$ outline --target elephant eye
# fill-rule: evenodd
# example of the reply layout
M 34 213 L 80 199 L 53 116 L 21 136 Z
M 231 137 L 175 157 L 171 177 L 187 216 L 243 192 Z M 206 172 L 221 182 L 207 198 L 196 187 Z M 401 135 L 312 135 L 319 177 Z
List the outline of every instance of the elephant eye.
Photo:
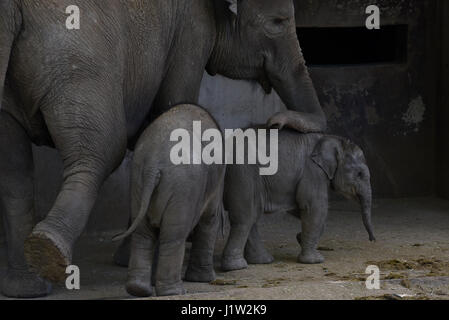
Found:
M 279 25 L 284 23 L 289 19 L 287 18 L 275 18 L 273 21 L 274 24 Z
M 359 179 L 363 179 L 364 177 L 364 176 L 363 172 L 358 172 L 357 176 Z
M 267 35 L 272 36 L 278 36 L 284 34 L 287 29 L 290 18 L 278 17 L 273 17 L 266 20 L 265 23 L 264 27 L 267 34 Z
M 285 32 L 288 25 L 289 18 L 279 18 L 279 17 L 267 21 L 265 25 L 265 29 L 268 33 L 272 35 L 276 35 L 281 34 Z

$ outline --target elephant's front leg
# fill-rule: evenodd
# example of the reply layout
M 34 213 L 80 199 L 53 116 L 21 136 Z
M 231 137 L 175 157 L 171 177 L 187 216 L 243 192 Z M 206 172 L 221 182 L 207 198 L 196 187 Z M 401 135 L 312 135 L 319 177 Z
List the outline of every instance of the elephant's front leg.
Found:
M 198 104 L 201 85 L 202 80 L 207 61 L 207 59 L 201 51 L 201 46 L 194 49 L 200 52 L 194 52 L 182 50 L 176 53 L 172 60 L 172 64 L 161 84 L 153 104 L 152 116 L 156 117 L 177 105 L 188 103 Z
M 302 210 L 302 231 L 300 235 L 301 252 L 298 258 L 298 262 L 306 264 L 316 264 L 323 263 L 325 259 L 322 255 L 317 249 L 322 231 L 324 228 L 325 221 L 327 214 L 327 210 L 314 208 L 313 207 Z
M 137 229 L 135 233 L 132 235 L 131 244 L 131 250 L 129 262 L 128 275 L 126 286 L 126 289 L 129 294 L 139 297 L 147 297 L 152 296 L 153 291 L 152 288 L 152 263 L 157 239 L 157 235 L 156 231 L 148 225 L 147 220 L 145 220 Z
M 20 124 L 3 110 L 0 114 L 0 151 L 1 155 L 0 160 L 0 196 L 3 214 L 3 223 L 5 228 L 8 258 L 8 268 L 5 277 L 2 282 L 1 291 L 6 297 L 21 298 L 32 298 L 44 296 L 50 293 L 52 286 L 34 273 L 29 271 L 24 255 L 24 240 L 31 232 L 33 225 L 34 200 L 33 195 L 33 160 L 31 144 L 27 135 Z
M 298 239 L 301 245 L 301 252 L 298 257 L 298 262 L 308 264 L 316 264 L 324 262 L 324 258 L 318 250 L 318 244 L 322 235 L 326 221 L 328 210 L 328 205 L 327 184 L 323 183 L 316 185 L 315 188 L 310 188 L 310 184 L 303 181 L 298 185 L 297 196 L 297 203 L 300 210 L 301 220 L 301 232 Z M 313 181 L 317 184 L 317 180 Z

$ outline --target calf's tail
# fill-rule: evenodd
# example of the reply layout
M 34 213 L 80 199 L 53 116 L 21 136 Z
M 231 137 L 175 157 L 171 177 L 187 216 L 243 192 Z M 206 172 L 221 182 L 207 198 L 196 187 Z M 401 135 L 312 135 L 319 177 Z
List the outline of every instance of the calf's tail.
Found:
M 136 178 L 141 179 L 142 183 L 139 187 L 135 182 L 131 187 L 131 192 L 133 196 L 138 195 L 135 197 L 139 202 L 141 206 L 131 206 L 134 208 L 138 208 L 138 212 L 132 212 L 132 216 L 136 217 L 133 222 L 130 228 L 126 232 L 113 237 L 112 241 L 118 241 L 128 237 L 128 236 L 132 235 L 137 228 L 144 219 L 148 211 L 150 204 L 152 195 L 159 183 L 161 174 L 159 169 L 151 168 L 147 169 L 144 169 L 141 177 Z M 137 180 L 133 179 L 134 182 Z

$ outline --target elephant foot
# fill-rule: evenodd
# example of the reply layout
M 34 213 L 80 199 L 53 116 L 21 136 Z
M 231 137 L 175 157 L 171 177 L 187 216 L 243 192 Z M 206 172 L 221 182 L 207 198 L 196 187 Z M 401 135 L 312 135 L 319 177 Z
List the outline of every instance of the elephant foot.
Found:
M 323 256 L 318 251 L 315 250 L 311 251 L 301 252 L 301 253 L 298 257 L 298 261 L 299 263 L 308 264 L 319 264 L 324 262 L 325 260 Z
M 149 297 L 153 295 L 153 289 L 151 284 L 150 273 L 146 271 L 141 272 L 132 272 L 128 275 L 128 279 L 126 285 L 126 291 L 131 295 L 137 297 Z
M 207 266 L 201 267 L 189 265 L 186 272 L 185 277 L 185 281 L 191 282 L 195 282 L 208 283 L 213 281 L 216 279 L 216 275 L 213 266 Z
M 226 272 L 228 271 L 232 271 L 245 269 L 249 266 L 248 265 L 247 261 L 242 257 L 238 258 L 232 258 L 224 257 L 222 260 L 222 270 Z
M 186 290 L 184 288 L 182 281 L 172 285 L 161 285 L 157 284 L 156 287 L 156 295 L 159 296 L 169 296 L 182 295 L 186 294 Z
M 114 263 L 118 266 L 123 267 L 128 267 L 129 263 L 130 255 L 131 248 L 130 247 L 131 242 L 127 239 L 126 239 L 121 242 L 119 246 L 115 252 L 113 258 Z
M 24 249 L 25 253 L 25 257 L 31 269 L 36 272 L 42 277 L 55 283 L 63 283 L 67 277 L 66 272 L 66 268 L 71 264 L 71 247 L 58 235 L 54 232 L 48 231 L 38 225 L 25 242 Z
M 52 290 L 52 285 L 34 273 L 26 270 L 20 270 L 8 269 L 6 276 L 3 280 L 2 283 L 1 291 L 4 296 L 11 298 L 37 298 L 46 296 L 50 294 Z
M 274 258 L 264 247 L 262 250 L 256 251 L 249 250 L 245 252 L 245 258 L 248 264 L 270 264 L 274 262 Z

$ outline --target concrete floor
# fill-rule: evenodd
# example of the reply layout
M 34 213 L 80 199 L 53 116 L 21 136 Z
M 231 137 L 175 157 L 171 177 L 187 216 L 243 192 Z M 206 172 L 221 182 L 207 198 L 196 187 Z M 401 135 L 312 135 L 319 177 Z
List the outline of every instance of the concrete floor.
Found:
M 449 202 L 433 198 L 385 200 L 374 201 L 373 221 L 378 242 L 370 243 L 364 230 L 357 206 L 347 202 L 332 202 L 326 231 L 320 244 L 326 263 L 319 265 L 302 265 L 295 262 L 300 249 L 294 237 L 299 229 L 299 220 L 286 214 L 264 217 L 260 228 L 267 247 L 276 259 L 272 265 L 251 266 L 245 270 L 226 273 L 219 272 L 219 258 L 224 239 L 218 241 L 216 259 L 218 280 L 213 284 L 184 283 L 188 294 L 175 299 L 371 299 L 449 299 Z M 54 292 L 48 299 L 130 299 L 124 289 L 126 269 L 112 265 L 111 258 L 116 245 L 109 242 L 110 234 L 99 237 L 85 237 L 79 242 L 73 263 L 79 266 L 81 271 L 81 291 L 71 291 L 55 286 Z M 380 290 L 367 290 L 365 285 L 367 265 L 379 265 L 382 280 Z M 0 254 L 0 278 L 5 273 L 5 251 L 2 247 Z

